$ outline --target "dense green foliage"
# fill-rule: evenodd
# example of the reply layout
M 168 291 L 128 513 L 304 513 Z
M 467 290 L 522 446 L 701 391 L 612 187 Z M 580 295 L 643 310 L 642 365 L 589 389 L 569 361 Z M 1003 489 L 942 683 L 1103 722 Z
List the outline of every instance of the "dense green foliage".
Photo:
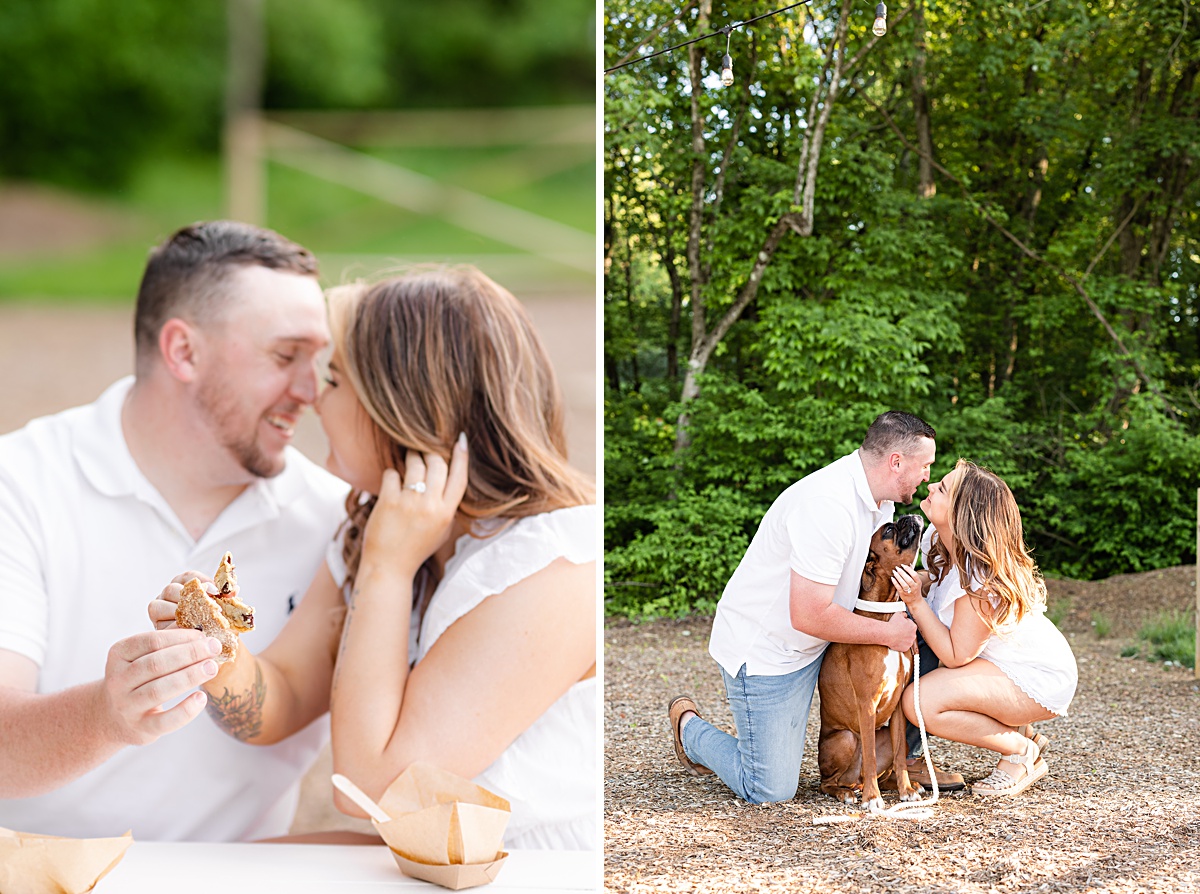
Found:
M 389 84 L 389 102 L 406 107 L 454 106 L 459 107 L 523 106 L 594 101 L 596 81 L 596 15 L 593 0 L 566 0 L 550 3 L 539 0 L 442 0 L 436 3 L 399 3 L 394 0 L 369 0 L 382 22 L 387 54 L 385 66 Z
M 73 185 L 111 186 L 126 183 L 135 165 L 156 152 L 213 153 L 219 144 L 227 59 L 226 3 L 172 3 L 159 0 L 9 0 L 0 7 L 0 59 L 4 59 L 4 77 L 0 81 L 0 177 L 51 179 Z M 513 106 L 593 101 L 595 85 L 594 4 L 589 0 L 542 4 L 527 0 L 456 0 L 435 4 L 396 3 L 391 0 L 263 0 L 267 60 L 263 100 L 267 109 Z
M 771 500 L 789 483 L 855 448 L 872 417 L 889 407 L 919 413 L 939 430 L 935 481 L 962 455 L 993 469 L 1012 486 L 1022 510 L 1027 540 L 1045 573 L 1089 578 L 1195 561 L 1196 491 L 1200 475 L 1200 14 L 1172 0 L 1043 3 L 930 0 L 919 9 L 892 6 L 893 25 L 850 75 L 834 103 L 819 162 L 811 236 L 785 232 L 753 298 L 707 361 L 695 400 L 680 402 L 692 341 L 693 294 L 704 297 L 706 331 L 735 302 L 768 229 L 790 211 L 810 96 L 823 65 L 812 35 L 829 36 L 839 5 L 815 0 L 811 6 L 733 31 L 735 86 L 721 89 L 713 72 L 726 44 L 721 36 L 701 43 L 709 72 L 697 100 L 704 133 L 701 229 L 693 266 L 687 257 L 694 152 L 686 49 L 605 75 L 605 459 L 606 609 L 631 616 L 711 609 Z M 694 4 L 681 13 L 664 3 L 611 0 L 606 6 L 605 65 L 621 62 L 645 39 L 653 50 L 759 14 L 759 4 L 730 2 L 699 23 Z M 928 104 L 933 159 L 949 173 L 933 173 L 934 196 L 923 190 L 917 151 L 921 96 Z M 872 4 L 856 4 L 849 42 L 851 56 L 868 40 Z
M 137 159 L 166 146 L 216 147 L 223 87 L 224 25 L 222 4 L 166 4 L 150 0 L 105 3 L 92 0 L 14 0 L 0 7 L 0 53 L 6 75 L 0 79 L 0 174 L 8 178 L 37 176 L 69 183 L 113 184 L 124 179 Z

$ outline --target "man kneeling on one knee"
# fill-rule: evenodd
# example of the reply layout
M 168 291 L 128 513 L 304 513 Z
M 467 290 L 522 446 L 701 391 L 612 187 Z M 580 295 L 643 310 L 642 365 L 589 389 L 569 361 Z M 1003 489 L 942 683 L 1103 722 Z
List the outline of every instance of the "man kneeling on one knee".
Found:
M 721 670 L 738 735 L 722 732 L 700 717 L 693 699 L 681 695 L 670 702 L 669 712 L 677 757 L 693 776 L 714 773 L 739 796 L 753 804 L 793 799 L 797 790 L 807 721 L 825 647 L 831 642 L 881 644 L 899 652 L 913 648 L 917 627 L 902 611 L 883 622 L 852 613 L 872 535 L 881 525 L 893 520 L 895 502 L 910 504 L 918 487 L 927 480 L 935 455 L 935 432 L 925 421 L 904 412 L 888 411 L 871 423 L 861 448 L 792 484 L 772 503 L 719 602 L 708 649 Z M 960 775 L 938 773 L 940 788 L 963 787 Z M 910 767 L 915 782 L 931 787 L 921 764 Z

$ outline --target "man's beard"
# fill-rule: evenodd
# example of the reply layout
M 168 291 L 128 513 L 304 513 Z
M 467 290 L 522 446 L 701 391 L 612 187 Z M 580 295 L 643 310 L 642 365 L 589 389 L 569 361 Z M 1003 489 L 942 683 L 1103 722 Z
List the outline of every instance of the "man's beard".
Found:
M 209 383 L 199 388 L 198 397 L 202 413 L 207 417 L 208 426 L 215 434 L 221 446 L 230 452 L 243 469 L 258 478 L 268 478 L 276 476 L 284 470 L 283 458 L 274 459 L 267 455 L 258 444 L 256 439 L 257 419 L 254 428 L 248 432 L 239 433 L 238 408 L 227 387 L 221 384 Z

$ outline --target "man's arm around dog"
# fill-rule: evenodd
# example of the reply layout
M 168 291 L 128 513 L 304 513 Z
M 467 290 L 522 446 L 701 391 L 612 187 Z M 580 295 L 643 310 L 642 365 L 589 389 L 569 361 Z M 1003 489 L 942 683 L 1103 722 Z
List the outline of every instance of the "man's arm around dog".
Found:
M 792 571 L 790 581 L 790 618 L 792 626 L 800 632 L 831 642 L 880 644 L 899 652 L 911 650 L 915 642 L 917 627 L 903 612 L 895 612 L 889 621 L 880 621 L 862 616 L 833 603 L 835 586 L 814 582 Z

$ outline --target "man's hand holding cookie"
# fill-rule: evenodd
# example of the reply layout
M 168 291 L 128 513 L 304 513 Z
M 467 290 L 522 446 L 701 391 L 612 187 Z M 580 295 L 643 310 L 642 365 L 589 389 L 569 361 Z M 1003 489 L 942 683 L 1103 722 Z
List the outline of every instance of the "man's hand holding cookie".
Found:
M 254 629 L 254 610 L 239 598 L 239 589 L 230 553 L 226 552 L 222 558 L 215 577 L 211 579 L 199 572 L 186 572 L 176 577 L 164 589 L 158 598 L 150 603 L 148 611 L 152 623 L 160 630 L 176 626 L 182 629 L 195 629 L 220 642 L 221 650 L 215 661 L 222 663 L 233 660 L 237 655 L 238 635 Z
M 156 629 L 161 630 L 176 627 L 175 613 L 182 593 L 184 583 L 194 578 L 206 582 L 211 582 L 210 578 L 202 572 L 194 571 L 185 571 L 171 580 L 154 600 L 149 603 L 148 612 L 151 621 Z
M 165 711 L 161 706 L 211 680 L 219 672 L 216 659 L 220 651 L 220 643 L 193 630 L 172 629 L 141 633 L 121 640 L 109 649 L 102 686 L 105 725 L 114 740 L 126 745 L 147 744 L 186 725 L 203 710 L 206 700 L 204 692 L 195 692 Z

